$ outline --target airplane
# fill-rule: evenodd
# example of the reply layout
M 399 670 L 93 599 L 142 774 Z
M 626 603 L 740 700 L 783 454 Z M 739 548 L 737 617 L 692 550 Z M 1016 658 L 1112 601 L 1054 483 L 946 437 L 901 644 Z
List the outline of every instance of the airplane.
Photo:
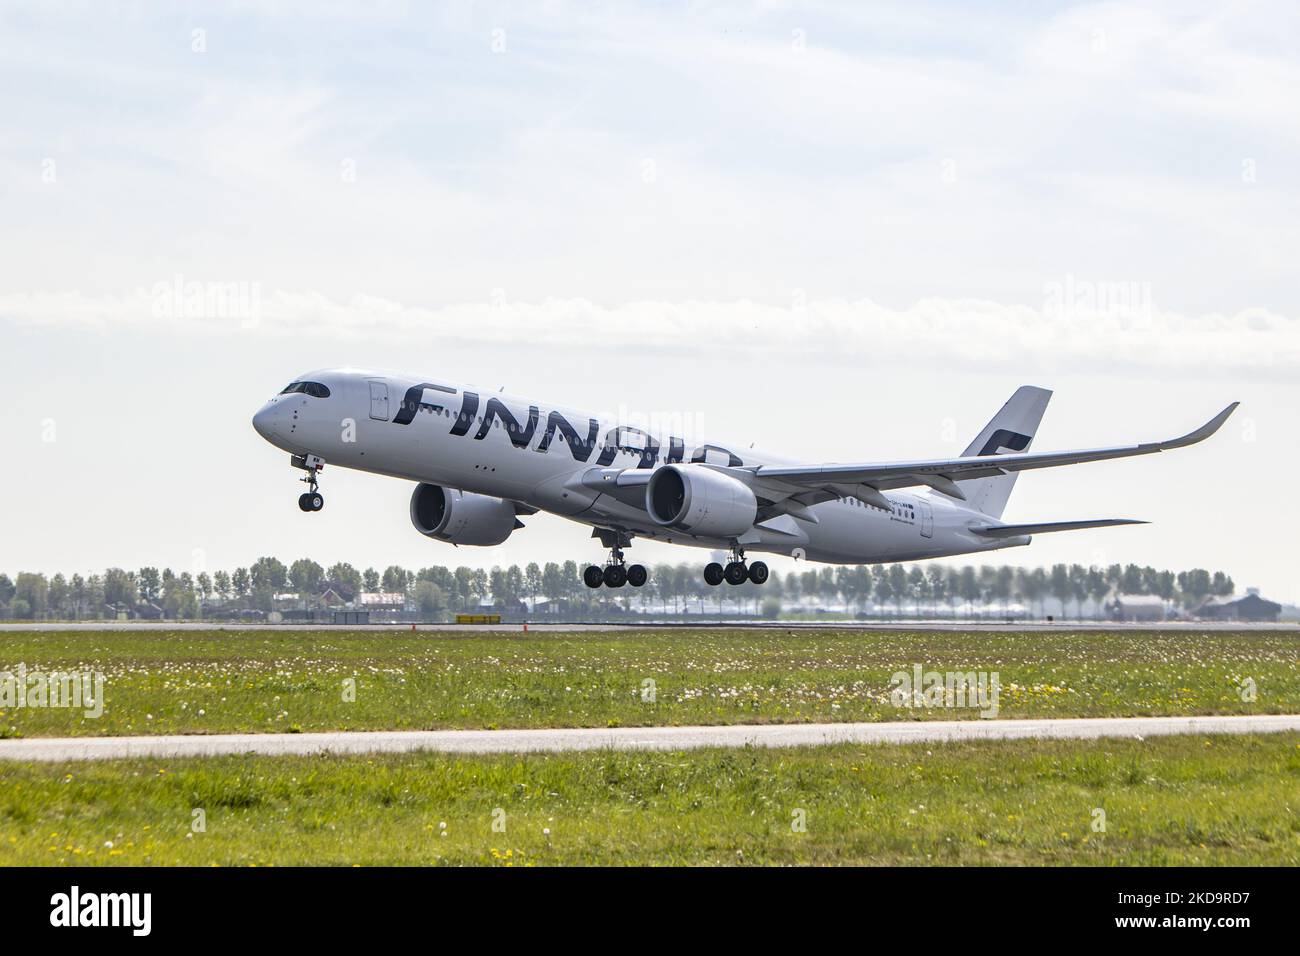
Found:
M 644 565 L 626 563 L 625 550 L 640 538 L 727 552 L 728 561 L 708 563 L 703 576 L 709 585 L 763 584 L 770 574 L 765 561 L 747 561 L 749 551 L 836 564 L 876 564 L 960 555 L 1028 545 L 1035 534 L 1146 523 L 1120 518 L 1006 524 L 1001 518 L 1020 471 L 1150 454 L 1192 445 L 1214 435 L 1240 403 L 1233 402 L 1200 428 L 1173 440 L 1093 449 L 1042 453 L 1029 451 L 1052 392 L 1034 386 L 1020 386 L 959 457 L 889 462 L 806 464 L 724 444 L 697 444 L 610 421 L 592 413 L 439 380 L 368 369 L 334 368 L 300 375 L 253 415 L 253 428 L 306 473 L 298 507 L 308 513 L 322 510 L 319 476 L 327 463 L 415 482 L 408 512 L 419 534 L 455 545 L 496 546 L 525 525 L 519 518 L 545 511 L 590 526 L 609 557 L 584 569 L 587 587 L 641 587 L 649 577 Z

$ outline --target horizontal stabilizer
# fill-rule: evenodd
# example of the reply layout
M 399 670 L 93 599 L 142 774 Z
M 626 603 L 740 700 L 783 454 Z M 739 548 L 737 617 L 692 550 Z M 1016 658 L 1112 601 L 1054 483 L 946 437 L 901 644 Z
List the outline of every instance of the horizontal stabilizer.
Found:
M 1081 530 L 1114 526 L 1144 524 L 1149 522 L 1132 519 L 1096 519 L 1090 520 L 1025 524 L 977 526 L 970 529 L 981 536 L 995 538 L 1003 538 L 1063 531 Z

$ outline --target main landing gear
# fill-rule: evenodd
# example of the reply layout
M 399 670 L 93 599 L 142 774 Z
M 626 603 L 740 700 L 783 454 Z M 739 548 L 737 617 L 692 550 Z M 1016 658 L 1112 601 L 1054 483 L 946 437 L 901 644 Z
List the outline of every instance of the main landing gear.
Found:
M 590 588 L 595 589 L 602 585 L 616 589 L 628 585 L 638 589 L 645 584 L 648 578 L 648 573 L 645 567 L 638 564 L 626 565 L 623 550 L 631 545 L 631 535 L 625 533 L 608 531 L 598 529 L 593 535 L 601 538 L 603 544 L 610 549 L 610 555 L 604 567 L 593 565 L 586 567 L 583 576 L 584 583 Z
M 733 548 L 730 559 L 726 565 L 715 562 L 708 564 L 704 571 L 704 580 L 711 586 L 718 586 L 724 581 L 733 586 L 737 586 L 748 580 L 757 586 L 767 582 L 769 575 L 768 565 L 759 560 L 750 565 L 746 564 L 743 549 Z
M 309 485 L 309 491 L 301 495 L 298 500 L 299 509 L 305 512 L 318 512 L 322 510 L 324 505 L 323 495 L 319 492 L 318 480 L 317 476 L 323 469 L 325 462 L 317 456 L 313 455 L 293 456 L 291 460 L 294 467 L 304 470 L 308 474 L 299 480 Z

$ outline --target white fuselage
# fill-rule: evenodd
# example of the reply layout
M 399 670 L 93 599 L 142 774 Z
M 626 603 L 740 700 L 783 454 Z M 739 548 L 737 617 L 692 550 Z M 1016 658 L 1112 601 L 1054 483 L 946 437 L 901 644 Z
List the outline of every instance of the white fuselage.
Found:
M 313 454 L 333 465 L 505 499 L 586 524 L 670 543 L 722 550 L 737 545 L 747 550 L 796 556 L 819 562 L 858 564 L 924 559 L 1028 544 L 1028 536 L 991 540 L 969 530 L 989 520 L 955 499 L 930 491 L 888 493 L 891 509 L 876 508 L 855 498 L 835 499 L 810 506 L 816 522 L 784 514 L 758 524 L 738 540 L 698 537 L 656 524 L 646 513 L 644 485 L 617 488 L 599 476 L 613 469 L 654 468 L 673 461 L 743 466 L 794 464 L 786 459 L 720 443 L 688 443 L 672 435 L 652 435 L 584 411 L 438 380 L 358 369 L 333 369 L 309 373 L 301 379 L 326 386 L 328 398 L 297 392 L 273 397 L 254 418 L 255 429 L 274 445 L 296 455 Z

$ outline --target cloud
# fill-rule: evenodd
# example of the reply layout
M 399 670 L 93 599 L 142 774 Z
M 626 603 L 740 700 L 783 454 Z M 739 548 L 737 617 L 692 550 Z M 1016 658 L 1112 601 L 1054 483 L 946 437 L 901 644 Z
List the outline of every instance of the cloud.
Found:
M 1046 287 L 1041 307 L 976 300 L 925 299 L 905 308 L 889 308 L 868 300 L 802 300 L 799 294 L 786 306 L 744 301 L 642 301 L 608 306 L 577 298 L 522 302 L 503 298 L 431 308 L 374 296 L 357 296 L 342 302 L 317 291 L 264 291 L 257 283 L 203 282 L 179 276 L 122 296 L 88 296 L 76 292 L 0 294 L 0 321 L 31 328 L 148 329 L 180 335 L 331 337 L 339 341 L 418 342 L 427 337 L 441 342 L 515 349 L 544 347 L 569 351 L 622 352 L 630 348 L 674 355 L 763 353 L 826 358 L 859 364 L 909 362 L 956 369 L 1091 369 L 1103 372 L 1148 369 L 1168 374 L 1292 378 L 1300 364 L 1300 321 L 1258 308 L 1228 314 L 1185 315 L 1158 308 L 1140 283 L 1091 283 L 1070 277 Z
M 208 52 L 190 51 L 191 14 L 140 7 L 130 16 L 55 4 L 59 29 L 0 11 L 0 51 L 16 81 L 0 87 L 0 182 L 10 228 L 0 233 L 6 292 L 63 287 L 106 294 L 179 271 L 262 279 L 266 286 L 322 290 L 339 300 L 370 290 L 401 301 L 445 304 L 485 296 L 497 286 L 519 299 L 786 301 L 795 286 L 817 299 L 868 299 L 898 307 L 932 296 L 1032 303 L 1045 279 L 1066 272 L 1138 277 L 1156 286 L 1161 304 L 1188 313 L 1258 306 L 1300 315 L 1288 251 L 1300 200 L 1293 176 L 1300 132 L 1286 97 L 1300 79 L 1283 40 L 1297 15 L 1284 5 L 1250 5 L 1230 15 L 1155 5 L 1000 6 L 968 16 L 924 3 L 869 8 L 737 3 L 690 5 L 670 17 L 657 7 L 465 4 L 436 13 L 425 7 L 329 5 L 325 18 L 294 18 L 298 2 L 203 17 Z M 500 24 L 509 34 L 508 52 L 492 54 L 488 34 Z

